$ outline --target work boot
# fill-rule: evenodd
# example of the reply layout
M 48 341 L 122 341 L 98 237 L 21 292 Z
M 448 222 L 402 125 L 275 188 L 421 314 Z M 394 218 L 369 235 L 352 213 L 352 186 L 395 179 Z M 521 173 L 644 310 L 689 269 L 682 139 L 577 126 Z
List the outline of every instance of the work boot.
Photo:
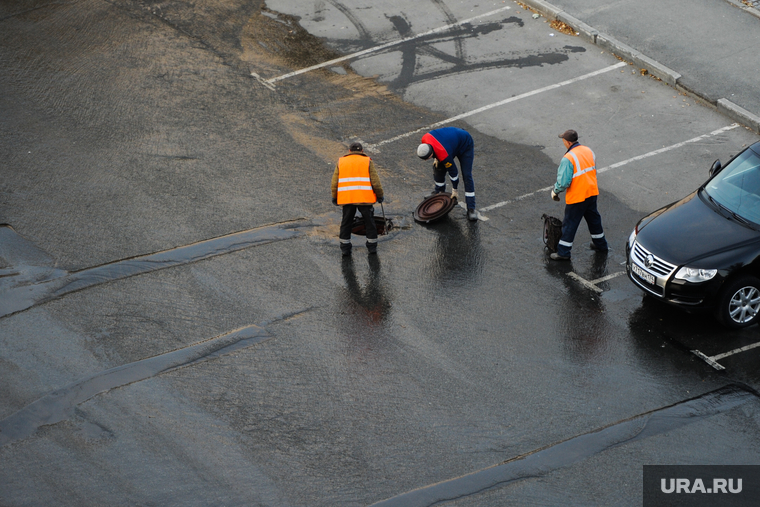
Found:
M 467 216 L 468 220 L 473 221 L 477 221 L 478 219 L 478 215 L 477 211 L 473 208 L 468 208 L 467 212 Z
M 550 255 L 550 259 L 557 261 L 566 261 L 570 260 L 570 256 L 564 256 L 560 255 L 557 253 L 551 253 Z
M 602 252 L 607 252 L 608 250 L 608 248 L 602 249 L 597 246 L 592 240 L 589 245 L 589 249 Z
M 351 255 L 352 247 L 350 246 L 347 247 L 341 246 L 341 250 L 342 254 L 344 257 L 349 256 Z
M 377 252 L 377 243 L 375 242 L 372 243 L 368 242 L 367 241 L 366 245 L 369 254 L 376 254 Z

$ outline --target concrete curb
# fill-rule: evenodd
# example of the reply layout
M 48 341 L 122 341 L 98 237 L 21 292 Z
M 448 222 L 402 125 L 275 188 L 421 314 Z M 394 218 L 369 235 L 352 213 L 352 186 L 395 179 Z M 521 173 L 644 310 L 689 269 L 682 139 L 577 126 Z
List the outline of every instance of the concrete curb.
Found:
M 580 37 L 592 43 L 596 44 L 599 33 L 597 30 L 583 22 L 564 12 L 557 13 L 557 19 L 575 29 Z
M 736 0 L 724 0 L 728 3 L 760 19 L 760 11 L 756 8 L 746 5 Z
M 627 45 L 606 34 L 602 33 L 585 23 L 544 0 L 519 0 L 525 5 L 541 14 L 549 20 L 558 20 L 573 28 L 580 37 L 612 53 L 663 81 L 674 88 L 683 90 L 705 100 L 723 114 L 760 134 L 760 118 L 752 113 L 726 99 L 712 100 L 706 99 L 704 94 L 696 90 L 689 89 L 680 82 L 682 75 Z M 760 11 L 737 3 L 733 0 L 725 0 L 731 3 L 755 16 L 760 18 Z
M 559 13 L 563 12 L 561 8 L 556 7 L 548 2 L 544 0 L 531 0 L 523 2 L 528 6 L 532 8 L 542 14 L 549 19 L 556 19 Z
M 756 133 L 760 133 L 760 117 L 757 116 L 724 98 L 717 101 L 717 105 L 718 111 L 754 130 Z

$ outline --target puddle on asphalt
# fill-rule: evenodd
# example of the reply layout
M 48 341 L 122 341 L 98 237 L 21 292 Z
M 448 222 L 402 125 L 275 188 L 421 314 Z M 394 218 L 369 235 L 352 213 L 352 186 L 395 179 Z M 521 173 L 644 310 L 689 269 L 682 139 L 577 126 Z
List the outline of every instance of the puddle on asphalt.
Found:
M 313 226 L 308 233 L 312 238 L 319 238 L 320 242 L 337 244 L 341 218 L 340 212 L 337 213 L 329 213 L 315 217 L 311 221 Z M 378 239 L 381 242 L 398 237 L 401 234 L 412 229 L 413 223 L 411 216 L 392 214 L 386 214 L 386 218 L 390 224 L 387 234 L 379 234 Z M 363 243 L 363 234 L 352 233 L 352 237 L 353 241 Z M 375 213 L 376 221 L 383 218 L 376 208 Z
M 531 477 L 539 477 L 561 468 L 567 467 L 606 450 L 671 431 L 679 428 L 731 410 L 748 402 L 758 400 L 756 395 L 736 385 L 730 385 L 696 398 L 634 417 L 590 433 L 577 436 L 537 451 L 471 474 L 425 487 L 373 504 L 375 506 L 428 506 L 473 495 Z
M 389 288 L 384 281 L 381 271 L 381 261 L 378 255 L 367 256 L 368 272 L 360 277 L 357 272 L 353 256 L 341 257 L 341 272 L 346 286 L 339 288 L 338 305 L 341 310 L 334 323 L 335 327 L 351 346 L 352 351 L 366 351 L 374 349 L 378 344 L 387 341 L 388 337 L 385 331 L 385 324 L 391 313 L 393 306 L 393 298 Z
M 486 254 L 480 239 L 480 229 L 475 222 L 462 222 L 451 217 L 447 216 L 424 226 L 435 234 L 435 245 L 429 268 L 431 278 L 443 282 L 450 282 L 460 285 L 474 283 L 482 274 L 485 267 Z
M 0 278 L 4 283 L 0 285 L 0 318 L 16 313 L 76 291 L 109 282 L 162 269 L 184 265 L 251 247 L 293 238 L 303 234 L 302 228 L 312 226 L 308 221 L 300 220 L 240 232 L 148 255 L 126 259 L 70 273 L 32 264 L 44 262 L 48 263 L 37 248 L 7 227 L 0 227 L 1 237 L 3 248 L 0 252 L 5 260 L 14 264 L 8 271 L 19 271 L 19 275 Z M 43 281 L 38 279 L 45 274 Z
M 0 422 L 0 447 L 26 438 L 34 434 L 41 426 L 55 424 L 72 416 L 77 406 L 98 394 L 136 382 L 141 381 L 172 370 L 206 361 L 267 340 L 273 337 L 264 329 L 257 326 L 249 326 L 195 345 L 103 371 L 50 393 Z

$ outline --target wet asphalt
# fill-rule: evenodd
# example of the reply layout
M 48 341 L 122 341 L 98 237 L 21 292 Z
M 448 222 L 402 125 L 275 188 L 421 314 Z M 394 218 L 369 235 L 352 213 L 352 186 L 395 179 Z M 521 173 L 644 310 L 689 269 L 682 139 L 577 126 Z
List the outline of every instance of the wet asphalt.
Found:
M 468 4 L 435 0 L 419 12 L 398 1 L 308 3 L 273 0 L 267 3 L 5 2 L 0 11 L 0 245 L 0 504 L 21 505 L 427 505 L 451 499 L 451 505 L 640 505 L 643 464 L 755 464 L 758 449 L 757 350 L 722 359 L 725 371 L 717 372 L 690 351 L 714 355 L 760 341 L 756 327 L 728 333 L 708 315 L 689 315 L 647 299 L 624 277 L 625 241 L 639 217 L 696 189 L 715 158 L 725 159 L 758 137 L 715 111 L 579 39 L 556 30 L 516 3 Z M 541 215 L 563 213 L 547 194 L 563 151 L 556 134 L 575 127 L 596 153 L 600 168 L 600 209 L 611 251 L 606 257 L 587 250 L 588 229 L 580 227 L 570 263 L 552 263 L 543 248 Z M 384 210 L 396 227 L 380 239 L 378 256 L 367 256 L 361 237 L 354 237 L 354 256 L 341 258 L 338 245 L 339 210 L 329 202 L 329 182 L 336 159 L 357 138 L 370 147 L 387 195 Z M 482 220 L 470 223 L 459 206 L 434 225 L 414 224 L 411 212 L 432 187 L 432 169 L 413 154 L 424 128 L 442 123 L 468 129 L 476 140 L 475 185 Z M 481 15 L 475 22 L 289 78 L 275 79 L 307 66 Z

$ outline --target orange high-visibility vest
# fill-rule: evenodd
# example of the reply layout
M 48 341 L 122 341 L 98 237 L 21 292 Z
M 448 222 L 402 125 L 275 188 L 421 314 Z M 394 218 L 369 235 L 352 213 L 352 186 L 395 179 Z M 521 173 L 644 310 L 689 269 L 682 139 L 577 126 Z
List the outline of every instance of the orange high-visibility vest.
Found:
M 350 204 L 372 204 L 376 202 L 376 196 L 372 188 L 369 170 L 369 166 L 371 161 L 370 157 L 357 154 L 350 154 L 340 158 L 338 161 L 339 176 L 337 194 L 337 201 L 339 205 Z
M 595 164 L 595 156 L 592 150 L 586 146 L 578 145 L 565 154 L 564 158 L 568 159 L 573 165 L 573 173 L 572 182 L 566 192 L 566 204 L 572 204 L 585 201 L 589 197 L 599 195 L 597 180 L 597 174 Z

